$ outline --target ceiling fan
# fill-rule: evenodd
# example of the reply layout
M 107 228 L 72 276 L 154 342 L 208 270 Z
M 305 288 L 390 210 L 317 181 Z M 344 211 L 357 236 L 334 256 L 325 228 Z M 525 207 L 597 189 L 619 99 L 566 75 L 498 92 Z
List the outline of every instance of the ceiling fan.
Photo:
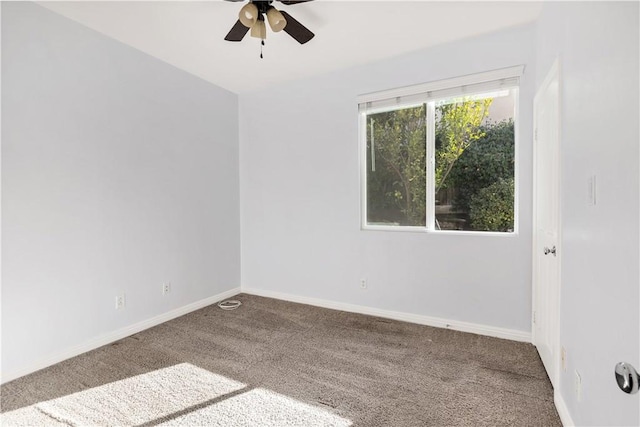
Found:
M 301 44 L 306 43 L 315 36 L 312 32 L 286 12 L 277 10 L 272 4 L 274 0 L 263 1 L 251 0 L 241 8 L 239 14 L 239 19 L 226 36 L 224 40 L 237 42 L 241 41 L 249 30 L 251 30 L 251 37 L 262 39 L 263 43 L 266 38 L 266 30 L 265 17 L 274 32 L 284 31 Z M 306 2 L 312 0 L 278 0 L 283 4 L 288 5 L 292 5 Z M 241 0 L 226 0 L 236 2 Z

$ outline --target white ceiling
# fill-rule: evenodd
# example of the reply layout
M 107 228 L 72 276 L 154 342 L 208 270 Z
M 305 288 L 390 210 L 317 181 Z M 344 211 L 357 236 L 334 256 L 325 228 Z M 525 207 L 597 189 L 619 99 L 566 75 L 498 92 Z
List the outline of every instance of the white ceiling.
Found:
M 237 19 L 237 14 L 243 3 L 218 0 L 197 2 L 188 1 L 146 2 L 101 1 L 43 2 L 39 4 L 177 67 L 236 93 L 252 91 L 285 81 L 366 63 L 419 49 L 534 21 L 540 13 L 541 2 L 487 2 L 373 1 L 360 0 L 344 1 L 319 0 L 303 4 L 286 6 L 276 2 L 276 7 L 286 11 L 317 35 L 306 45 L 300 45 L 283 32 L 273 34 L 269 28 L 263 59 L 259 59 L 260 41 L 247 36 L 241 43 L 226 42 L 223 38 Z

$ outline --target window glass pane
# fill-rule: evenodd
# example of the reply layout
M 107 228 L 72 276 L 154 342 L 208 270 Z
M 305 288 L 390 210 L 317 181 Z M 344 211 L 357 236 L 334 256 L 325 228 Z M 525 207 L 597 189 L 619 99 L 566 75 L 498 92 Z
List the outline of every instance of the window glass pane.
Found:
M 514 131 L 515 89 L 478 96 L 450 99 L 436 103 L 435 116 L 435 229 L 450 230 L 491 231 L 509 232 L 514 230 Z
M 425 226 L 426 196 L 426 105 L 422 105 L 366 115 L 367 137 L 367 224 L 372 225 L 420 226 Z

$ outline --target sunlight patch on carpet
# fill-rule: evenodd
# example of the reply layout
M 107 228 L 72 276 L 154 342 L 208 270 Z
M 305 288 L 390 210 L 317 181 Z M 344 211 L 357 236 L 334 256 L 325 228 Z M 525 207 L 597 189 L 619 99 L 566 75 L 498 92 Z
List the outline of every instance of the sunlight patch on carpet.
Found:
M 23 427 L 46 426 L 52 427 L 63 426 L 68 426 L 68 424 L 58 421 L 37 408 L 36 405 L 34 405 L 6 413 L 0 414 L 0 426 Z
M 132 425 L 141 424 L 164 417 L 208 401 L 245 388 L 246 385 L 186 363 L 182 363 L 93 388 L 2 414 L 0 424 L 4 426 L 39 425 L 54 425 L 58 422 L 73 425 Z

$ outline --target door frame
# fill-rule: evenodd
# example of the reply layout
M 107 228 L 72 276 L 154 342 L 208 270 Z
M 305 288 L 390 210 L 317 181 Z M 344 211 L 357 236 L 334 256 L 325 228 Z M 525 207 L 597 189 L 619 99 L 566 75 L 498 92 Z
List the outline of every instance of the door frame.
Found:
M 555 313 L 544 320 L 549 323 L 552 337 L 553 353 L 555 361 L 550 379 L 554 387 L 558 387 L 562 361 L 560 338 L 560 322 L 562 247 L 562 221 L 561 184 L 562 180 L 561 151 L 561 122 L 562 90 L 560 59 L 556 57 L 542 83 L 536 92 L 533 102 L 533 190 L 532 251 L 532 310 L 531 314 L 532 342 L 537 347 L 538 339 L 536 332 L 536 320 L 538 304 L 538 286 L 537 277 L 538 251 L 544 250 L 538 246 L 537 225 L 537 185 L 538 181 L 537 158 L 538 154 L 537 135 L 538 122 L 537 109 L 540 94 L 550 85 L 553 80 L 557 78 L 558 88 L 557 137 L 557 169 L 558 191 L 556 203 L 557 213 L 557 240 L 556 244 L 557 250 L 556 254 L 557 266 L 557 290 L 552 295 L 555 299 Z

